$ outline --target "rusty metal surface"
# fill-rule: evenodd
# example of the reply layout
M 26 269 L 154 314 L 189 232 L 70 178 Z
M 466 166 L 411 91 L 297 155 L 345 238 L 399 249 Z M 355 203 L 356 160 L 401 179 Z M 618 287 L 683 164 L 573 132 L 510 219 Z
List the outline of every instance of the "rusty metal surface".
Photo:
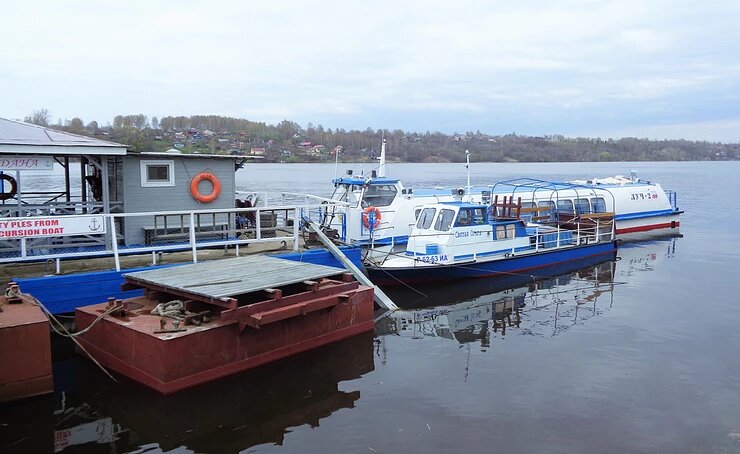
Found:
M 30 303 L 29 297 L 24 297 L 24 302 L 20 304 L 4 304 L 0 313 L 0 402 L 53 392 L 49 322 L 39 307 Z M 0 297 L 3 303 L 8 300 L 4 297 Z
M 255 255 L 162 269 L 136 272 L 124 275 L 126 281 L 143 287 L 151 287 L 181 290 L 191 294 L 204 296 L 213 299 L 229 297 L 314 279 L 318 279 L 344 273 L 343 269 L 294 261 L 271 257 Z

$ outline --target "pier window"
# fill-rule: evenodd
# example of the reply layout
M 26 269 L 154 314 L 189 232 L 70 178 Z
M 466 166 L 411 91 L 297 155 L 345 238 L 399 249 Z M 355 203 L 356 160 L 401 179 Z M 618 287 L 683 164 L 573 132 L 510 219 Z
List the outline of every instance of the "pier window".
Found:
M 422 210 L 417 223 L 417 228 L 422 229 L 428 229 L 432 224 L 436 210 L 435 208 L 426 208 Z
M 596 213 L 605 213 L 606 211 L 606 207 L 604 198 L 600 197 L 596 197 L 598 198 L 592 198 L 591 201 L 593 208 L 593 212 Z
M 141 168 L 141 187 L 158 187 L 175 186 L 174 167 L 174 161 L 170 160 L 145 160 L 140 162 Z
M 578 214 L 587 214 L 591 212 L 590 209 L 590 204 L 588 199 L 584 198 L 579 198 L 575 200 L 576 204 L 576 207 Z
M 362 203 L 366 206 L 384 207 L 391 204 L 395 198 L 397 193 L 397 188 L 393 185 L 370 185 L 366 188 Z
M 434 229 L 438 231 L 448 231 L 451 227 L 455 215 L 454 210 L 442 209 L 435 223 Z

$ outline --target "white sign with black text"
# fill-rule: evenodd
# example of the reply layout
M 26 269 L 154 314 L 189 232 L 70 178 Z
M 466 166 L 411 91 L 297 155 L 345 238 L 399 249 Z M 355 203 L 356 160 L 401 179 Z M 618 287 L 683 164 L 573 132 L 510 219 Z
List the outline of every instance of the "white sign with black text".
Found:
M 0 238 L 4 239 L 31 238 L 77 235 L 104 234 L 106 231 L 106 225 L 104 216 L 100 215 L 86 215 L 84 216 L 29 217 L 23 218 L 0 218 Z

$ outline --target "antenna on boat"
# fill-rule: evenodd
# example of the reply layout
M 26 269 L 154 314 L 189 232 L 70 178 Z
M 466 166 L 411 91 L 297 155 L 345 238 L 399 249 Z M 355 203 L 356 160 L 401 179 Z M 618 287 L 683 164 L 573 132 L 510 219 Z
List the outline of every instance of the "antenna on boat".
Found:
M 470 157 L 469 159 L 470 154 L 468 150 L 465 150 L 466 159 L 466 163 L 467 183 L 466 192 L 467 190 L 467 197 L 469 203 L 471 200 L 471 196 L 470 173 L 469 169 L 470 161 Z
M 386 145 L 386 141 L 384 137 L 384 131 L 382 141 L 380 157 L 378 169 L 378 173 L 377 171 L 379 177 L 385 177 L 385 167 L 386 159 L 385 161 Z

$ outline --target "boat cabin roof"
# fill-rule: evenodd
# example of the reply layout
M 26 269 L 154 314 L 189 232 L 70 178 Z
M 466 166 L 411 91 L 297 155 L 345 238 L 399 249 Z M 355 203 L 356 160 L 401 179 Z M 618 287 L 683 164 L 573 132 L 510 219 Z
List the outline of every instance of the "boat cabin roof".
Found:
M 399 179 L 383 177 L 379 177 L 371 178 L 373 177 L 353 176 L 347 177 L 340 177 L 333 180 L 334 185 L 339 185 L 341 184 L 346 185 L 382 185 L 395 184 L 399 182 Z

